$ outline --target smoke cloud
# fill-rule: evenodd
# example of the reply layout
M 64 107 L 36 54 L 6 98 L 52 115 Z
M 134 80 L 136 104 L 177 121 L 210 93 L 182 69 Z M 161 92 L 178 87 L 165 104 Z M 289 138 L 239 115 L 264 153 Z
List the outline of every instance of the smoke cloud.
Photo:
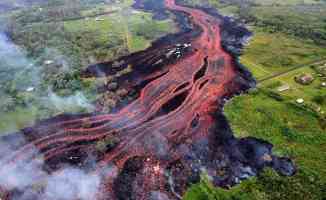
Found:
M 150 200 L 170 200 L 168 196 L 165 194 L 159 191 L 152 191 L 150 195 Z
M 83 90 L 73 91 L 70 96 L 60 96 L 51 89 L 45 90 L 42 88 L 47 87 L 51 88 L 51 85 L 46 85 L 46 77 L 51 76 L 56 73 L 63 74 L 69 73 L 73 70 L 68 59 L 57 50 L 53 49 L 45 49 L 43 55 L 39 58 L 34 59 L 27 56 L 26 50 L 22 48 L 14 43 L 0 28 L 0 111 L 5 112 L 12 111 L 20 105 L 24 105 L 31 108 L 36 106 L 40 112 L 40 116 L 49 117 L 44 115 L 41 109 L 46 108 L 49 114 L 65 112 L 92 112 L 95 108 L 85 94 Z M 9 124 L 7 130 L 17 131 L 15 119 Z M 21 127 L 21 122 L 17 122 L 17 126 Z M 20 101 L 17 101 L 17 96 L 19 96 Z M 33 119 L 28 123 L 32 123 Z
M 44 170 L 44 159 L 36 148 L 31 148 L 29 152 L 24 152 L 24 156 L 29 159 L 17 160 L 8 164 L 8 160 L 19 147 L 26 143 L 25 139 L 21 136 L 15 135 L 9 135 L 4 137 L 0 137 L 0 187 L 9 191 L 19 191 L 11 198 L 14 200 L 28 200 L 32 199 L 39 200 L 47 199 L 52 200 L 61 200 L 76 199 L 85 200 L 94 199 L 99 189 L 102 175 L 91 174 L 81 169 L 68 166 L 54 173 L 49 173 Z M 42 67 L 37 61 L 28 57 L 24 49 L 13 43 L 0 28 L 0 96 L 2 100 L 6 97 L 11 98 L 11 95 L 6 84 L 11 83 L 15 90 L 24 92 L 28 92 L 34 96 L 37 101 L 32 103 L 44 105 L 52 110 L 64 112 L 82 108 L 91 111 L 93 107 L 82 91 L 78 91 L 74 94 L 66 97 L 62 97 L 58 95 L 50 89 L 42 93 L 38 93 L 39 88 L 42 83 L 41 71 Z M 54 59 L 61 62 L 62 68 L 65 72 L 71 70 L 64 57 L 59 54 L 59 52 L 52 50 L 51 53 L 55 52 Z M 31 87 L 31 91 L 26 91 Z
M 13 43 L 4 33 L 0 31 L 0 82 L 7 81 L 7 80 L 12 81 L 16 80 L 15 83 L 15 87 L 18 89 L 23 89 L 27 86 L 35 86 L 39 84 L 41 80 L 39 74 L 39 67 L 35 66 L 35 62 L 31 59 L 27 58 L 25 51 L 21 48 Z
M 55 200 L 56 199 L 65 200 L 78 199 L 85 200 L 94 199 L 100 186 L 101 179 L 98 175 L 87 174 L 81 170 L 73 168 L 67 168 L 49 177 L 47 182 L 47 186 L 44 193 L 45 199 L 51 199 Z
M 143 144 L 145 148 L 149 151 L 154 153 L 157 157 L 163 159 L 167 157 L 168 155 L 168 149 L 169 147 L 167 139 L 160 133 L 158 132 L 154 132 L 156 133 L 151 134 L 144 138 Z
M 57 95 L 57 94 L 50 90 L 49 92 L 49 96 L 45 98 L 47 103 L 52 107 L 61 112 L 66 112 L 68 111 L 80 109 L 80 108 L 85 109 L 89 112 L 93 110 L 94 108 L 94 104 L 93 106 L 81 91 L 76 92 L 74 95 L 73 95 L 65 97 L 61 97 Z
M 3 67 L 8 66 L 18 68 L 16 67 L 27 66 L 29 63 L 24 54 L 19 47 L 12 43 L 8 37 L 2 32 L 0 32 L 0 58 L 1 64 L 0 66 Z
M 18 160 L 8 164 L 8 159 L 4 155 L 10 155 L 17 147 L 19 145 L 25 141 L 20 135 L 11 142 L 0 139 L 0 155 L 3 156 L 0 160 L 0 187 L 10 191 L 14 190 L 19 192 L 16 192 L 13 197 L 14 200 L 24 200 L 31 199 L 40 200 L 44 199 L 53 200 L 64 200 L 77 199 L 84 200 L 95 199 L 95 196 L 98 194 L 103 173 L 98 175 L 88 173 L 81 169 L 69 166 L 51 174 L 44 170 L 44 159 L 35 148 L 30 151 L 26 154 L 24 156 L 36 158 L 32 159 Z M 113 173 L 113 168 L 108 168 L 104 173 Z

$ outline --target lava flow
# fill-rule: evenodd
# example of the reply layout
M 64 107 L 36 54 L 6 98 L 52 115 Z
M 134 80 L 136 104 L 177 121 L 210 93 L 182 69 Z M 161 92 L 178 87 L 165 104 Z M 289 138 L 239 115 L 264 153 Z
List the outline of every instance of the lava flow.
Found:
M 5 136 L 2 141 L 10 141 L 18 135 L 23 135 L 24 140 L 15 146 L 15 150 L 5 155 L 0 155 L 1 162 L 0 171 L 5 171 L 18 163 L 29 163 L 39 159 L 45 160 L 42 169 L 49 174 L 57 173 L 68 165 L 82 169 L 91 174 L 101 174 L 101 185 L 95 199 L 125 200 L 132 199 L 139 200 L 180 199 L 189 184 L 199 181 L 200 174 L 206 173 L 216 186 L 229 187 L 249 177 L 254 176 L 267 166 L 272 167 L 282 175 L 292 175 L 296 170 L 290 159 L 272 156 L 272 145 L 264 141 L 252 138 L 235 139 L 223 113 L 223 105 L 227 99 L 246 91 L 255 84 L 251 76 L 238 65 L 234 57 L 223 48 L 222 43 L 223 19 L 209 14 L 200 9 L 177 5 L 174 0 L 165 0 L 165 7 L 174 13 L 185 15 L 190 21 L 192 29 L 175 35 L 174 41 L 181 43 L 165 42 L 158 42 L 147 50 L 125 57 L 125 65 L 131 64 L 135 70 L 120 79 L 120 84 L 128 89 L 136 87 L 140 97 L 113 114 L 66 115 L 43 121 L 33 127 L 27 128 L 18 133 Z M 89 67 L 85 74 L 92 75 L 106 75 L 111 74 L 110 63 L 103 63 Z M 1 185 L 4 192 L 4 199 L 12 199 L 28 187 L 14 188 Z M 99 148 L 99 144 L 104 144 L 105 149 Z M 37 193 L 42 193 L 42 185 Z M 38 199 L 34 196 L 29 199 Z

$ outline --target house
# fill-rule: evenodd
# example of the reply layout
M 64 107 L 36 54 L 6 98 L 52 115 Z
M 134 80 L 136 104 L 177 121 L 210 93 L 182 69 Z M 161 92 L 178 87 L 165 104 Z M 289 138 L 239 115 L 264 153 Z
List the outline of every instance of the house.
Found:
M 290 86 L 286 84 L 284 85 L 283 85 L 277 88 L 278 93 L 279 92 L 282 92 L 290 89 Z
M 104 21 L 104 19 L 97 17 L 96 16 L 95 21 Z
M 25 90 L 28 92 L 31 92 L 35 90 L 35 88 L 33 87 L 29 87 Z
M 54 61 L 52 60 L 48 60 L 44 61 L 45 66 L 46 65 L 50 65 L 54 63 Z
M 304 103 L 304 99 L 300 98 L 295 101 L 299 104 L 303 104 Z
M 300 75 L 295 77 L 295 81 L 298 83 L 302 84 L 303 85 L 307 85 L 311 84 L 314 80 L 314 78 L 311 74 L 305 73 L 306 74 L 302 74 Z

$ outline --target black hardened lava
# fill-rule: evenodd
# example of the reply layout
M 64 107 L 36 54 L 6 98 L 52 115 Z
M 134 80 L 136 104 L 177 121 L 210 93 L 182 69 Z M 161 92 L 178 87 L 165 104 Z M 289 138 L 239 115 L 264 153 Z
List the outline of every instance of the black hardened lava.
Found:
M 228 188 L 249 177 L 257 175 L 265 167 L 271 167 L 282 175 L 291 176 L 297 171 L 289 158 L 275 156 L 272 152 L 273 145 L 265 141 L 250 137 L 236 139 L 223 112 L 223 106 L 228 99 L 245 92 L 255 86 L 255 81 L 251 74 L 237 59 L 243 44 L 251 34 L 244 28 L 229 18 L 222 17 L 217 12 L 210 9 L 194 8 L 176 4 L 174 0 L 163 0 L 158 4 L 152 4 L 158 0 L 137 0 L 135 6 L 167 15 L 174 13 L 181 32 L 166 36 L 153 43 L 148 49 L 116 60 L 89 66 L 83 75 L 87 77 L 101 77 L 111 75 L 131 66 L 133 71 L 119 77 L 118 83 L 127 90 L 133 90 L 138 93 L 137 98 L 113 113 L 97 113 L 78 115 L 62 115 L 40 122 L 33 126 L 1 138 L 1 143 L 9 147 L 6 151 L 1 149 L 0 162 L 0 189 L 3 193 L 2 200 L 38 200 L 42 199 L 57 200 L 56 196 L 47 196 L 49 181 L 54 176 L 72 168 L 80 170 L 93 178 L 100 177 L 100 185 L 91 199 L 130 200 L 176 200 L 182 197 L 190 183 L 198 182 L 201 174 L 206 174 L 216 186 Z M 13 177 L 11 173 L 17 167 L 25 177 L 40 174 L 38 178 L 22 186 L 19 181 L 14 182 L 6 181 Z M 77 195 L 83 192 L 77 190 L 76 196 L 70 199 L 88 199 Z M 22 198 L 27 190 L 32 194 L 29 199 Z

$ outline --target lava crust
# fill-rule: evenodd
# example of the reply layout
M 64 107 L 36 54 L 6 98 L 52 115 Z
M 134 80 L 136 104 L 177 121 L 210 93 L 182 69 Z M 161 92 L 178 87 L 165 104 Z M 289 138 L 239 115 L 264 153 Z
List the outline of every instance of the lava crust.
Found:
M 156 42 L 149 49 L 118 59 L 118 61 L 124 60 L 123 68 L 132 65 L 134 71 L 121 77 L 118 82 L 127 89 L 137 88 L 139 97 L 113 114 L 62 115 L 41 122 L 20 132 L 3 137 L 2 141 L 11 142 L 20 136 L 25 139 L 15 143 L 15 149 L 9 153 L 0 155 L 2 171 L 6 171 L 18 162 L 28 163 L 41 157 L 45 161 L 41 169 L 52 175 L 68 165 L 82 169 L 91 174 L 101 174 L 101 186 L 96 199 L 125 200 L 169 200 L 180 199 L 185 192 L 190 183 L 198 182 L 201 173 L 206 173 L 217 187 L 230 187 L 251 176 L 255 176 L 265 167 L 271 167 L 283 175 L 291 175 L 296 171 L 293 163 L 287 158 L 276 157 L 272 153 L 272 145 L 265 141 L 253 138 L 235 138 L 223 114 L 223 106 L 225 101 L 255 86 L 255 82 L 250 73 L 238 63 L 236 57 L 239 42 L 249 35 L 240 33 L 246 30 L 218 15 L 211 15 L 201 9 L 177 5 L 174 0 L 165 0 L 164 4 L 166 9 L 180 16 L 186 16 L 189 24 L 177 34 L 167 36 L 163 39 Z M 116 72 L 111 67 L 112 61 L 91 66 L 84 72 L 85 76 L 105 76 Z M 21 193 L 21 188 L 7 188 L 3 185 L 4 199 L 11 200 Z M 104 148 L 99 148 L 99 144 L 104 144 Z

